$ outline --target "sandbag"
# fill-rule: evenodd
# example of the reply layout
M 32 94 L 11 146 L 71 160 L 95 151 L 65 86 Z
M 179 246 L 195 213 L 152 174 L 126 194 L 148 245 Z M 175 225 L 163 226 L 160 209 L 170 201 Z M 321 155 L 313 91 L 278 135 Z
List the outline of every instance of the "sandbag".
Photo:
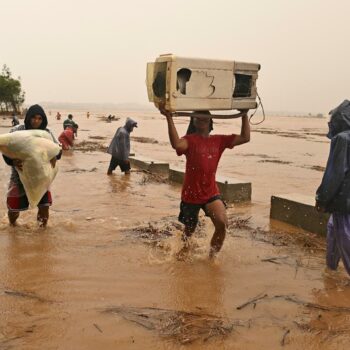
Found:
M 43 196 L 49 188 L 55 177 L 58 171 L 58 167 L 52 168 L 50 160 L 59 154 L 60 148 L 58 144 L 54 143 L 50 134 L 44 130 L 24 130 L 0 135 L 0 151 L 6 156 L 12 159 L 20 159 L 23 163 L 23 170 L 17 170 L 27 196 L 29 203 L 31 207 L 36 207 Z

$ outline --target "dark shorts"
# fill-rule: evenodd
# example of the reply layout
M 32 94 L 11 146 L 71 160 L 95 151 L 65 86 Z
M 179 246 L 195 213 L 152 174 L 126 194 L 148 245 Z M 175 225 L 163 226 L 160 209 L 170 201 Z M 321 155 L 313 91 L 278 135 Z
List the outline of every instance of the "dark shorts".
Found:
M 29 203 L 22 184 L 15 184 L 11 183 L 9 189 L 7 196 L 7 206 L 9 211 L 17 212 L 27 210 L 29 207 Z M 38 207 L 52 206 L 52 201 L 51 192 L 47 191 L 39 202 Z
M 119 166 L 122 172 L 125 172 L 130 171 L 130 163 L 127 164 L 120 160 L 114 157 L 111 157 L 110 165 L 109 166 L 108 171 L 113 171 Z
M 188 203 L 181 201 L 180 206 L 180 212 L 178 218 L 178 220 L 186 226 L 194 229 L 197 225 L 198 223 L 198 219 L 200 208 L 204 211 L 206 216 L 209 216 L 207 211 L 206 209 L 206 205 L 216 200 L 221 200 L 225 206 L 226 207 L 225 203 L 222 199 L 220 195 L 216 195 L 209 199 L 206 203 L 202 204 L 194 204 Z

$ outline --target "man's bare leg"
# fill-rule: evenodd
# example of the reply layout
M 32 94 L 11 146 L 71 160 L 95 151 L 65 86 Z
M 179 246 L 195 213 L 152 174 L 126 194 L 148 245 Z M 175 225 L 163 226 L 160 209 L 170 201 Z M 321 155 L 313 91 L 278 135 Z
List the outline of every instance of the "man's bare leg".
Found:
M 186 257 L 189 251 L 189 240 L 195 230 L 196 226 L 185 226 L 181 239 L 182 239 L 183 245 L 179 252 L 176 255 L 177 259 L 182 260 Z
M 16 225 L 16 221 L 18 218 L 20 213 L 18 212 L 10 211 L 9 209 L 8 213 L 8 217 L 10 225 L 14 226 Z
M 211 240 L 211 246 L 209 256 L 211 258 L 215 256 L 219 252 L 222 247 L 225 237 L 226 233 L 226 229 L 228 225 L 228 221 L 226 213 L 226 209 L 222 200 L 218 199 L 206 205 L 206 209 L 208 214 L 212 221 L 215 227 L 215 231 Z
M 38 220 L 40 228 L 41 227 L 46 227 L 47 225 L 48 220 L 49 216 L 49 206 L 38 207 L 37 221 Z
M 196 226 L 188 226 L 186 225 L 183 232 L 182 239 L 185 242 L 187 242 L 190 237 L 191 237 L 195 230 Z

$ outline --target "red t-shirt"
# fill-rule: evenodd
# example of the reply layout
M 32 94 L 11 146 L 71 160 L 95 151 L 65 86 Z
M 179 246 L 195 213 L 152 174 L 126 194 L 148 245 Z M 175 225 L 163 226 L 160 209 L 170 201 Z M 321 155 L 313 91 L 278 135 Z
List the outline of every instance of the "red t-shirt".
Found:
M 233 142 L 236 135 L 210 135 L 209 137 L 205 137 L 195 134 L 192 134 L 182 137 L 188 141 L 188 149 L 184 152 L 177 152 L 178 155 L 186 154 L 186 171 L 182 191 L 182 201 L 194 204 L 205 204 L 212 197 L 220 194 L 215 178 L 218 164 L 222 154 L 226 148 L 233 148 Z

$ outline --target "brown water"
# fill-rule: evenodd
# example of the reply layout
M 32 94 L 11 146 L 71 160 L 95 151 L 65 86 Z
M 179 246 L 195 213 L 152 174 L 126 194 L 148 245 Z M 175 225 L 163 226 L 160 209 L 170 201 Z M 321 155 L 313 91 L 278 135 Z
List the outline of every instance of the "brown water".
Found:
M 228 213 L 232 224 L 222 251 L 214 262 L 207 259 L 212 224 L 203 216 L 190 252 L 185 259 L 179 260 L 176 255 L 180 247 L 180 228 L 176 222 L 180 195 L 180 186 L 155 181 L 141 172 L 134 171 L 129 178 L 117 172 L 111 177 L 105 175 L 110 157 L 102 152 L 67 152 L 59 163 L 59 173 L 52 187 L 54 204 L 51 208 L 49 226 L 45 229 L 38 229 L 33 209 L 21 214 L 18 227 L 12 228 L 7 224 L 5 198 L 9 169 L 3 162 L 0 166 L 1 184 L 0 259 L 0 349 L 279 349 L 283 346 L 287 349 L 348 349 L 350 321 L 348 310 L 320 310 L 273 296 L 286 295 L 323 306 L 348 306 L 350 299 L 348 279 L 342 267 L 335 273 L 326 272 L 324 262 L 324 241 L 279 223 L 269 221 L 269 203 L 271 194 L 295 192 L 313 196 L 322 176 L 318 168 L 325 165 L 329 145 L 323 135 L 326 131 L 326 120 L 272 117 L 261 125 L 253 127 L 251 142 L 225 153 L 220 164 L 218 174 L 246 179 L 253 183 L 253 203 L 230 206 Z M 157 139 L 158 143 L 132 142 L 132 148 L 137 154 L 168 161 L 173 165 L 184 167 L 184 159 L 176 156 L 168 144 L 165 121 L 156 114 L 148 113 L 116 112 L 123 118 L 130 115 L 140 123 L 132 136 Z M 83 112 L 74 114 L 80 126 L 78 142 L 85 141 L 107 144 L 122 121 L 106 123 L 93 114 L 88 120 Z M 239 123 L 228 121 L 215 124 L 215 133 L 239 132 Z M 229 328 L 210 328 L 205 320 L 213 315 Z M 238 311 L 237 306 L 260 294 L 269 296 Z M 57 136 L 61 129 L 61 122 L 55 121 L 53 112 L 49 124 Z M 177 124 L 180 135 L 186 130 L 186 121 L 182 119 Z M 1 120 L 0 132 L 8 132 L 8 121 Z M 123 307 L 123 312 L 104 312 L 111 307 Z M 196 335 L 192 325 L 199 322 Z M 163 315 L 163 323 L 159 325 L 159 315 Z M 260 261 L 271 256 L 273 261 Z M 147 308 L 154 308 L 155 317 Z M 250 218 L 245 223 L 236 220 Z

